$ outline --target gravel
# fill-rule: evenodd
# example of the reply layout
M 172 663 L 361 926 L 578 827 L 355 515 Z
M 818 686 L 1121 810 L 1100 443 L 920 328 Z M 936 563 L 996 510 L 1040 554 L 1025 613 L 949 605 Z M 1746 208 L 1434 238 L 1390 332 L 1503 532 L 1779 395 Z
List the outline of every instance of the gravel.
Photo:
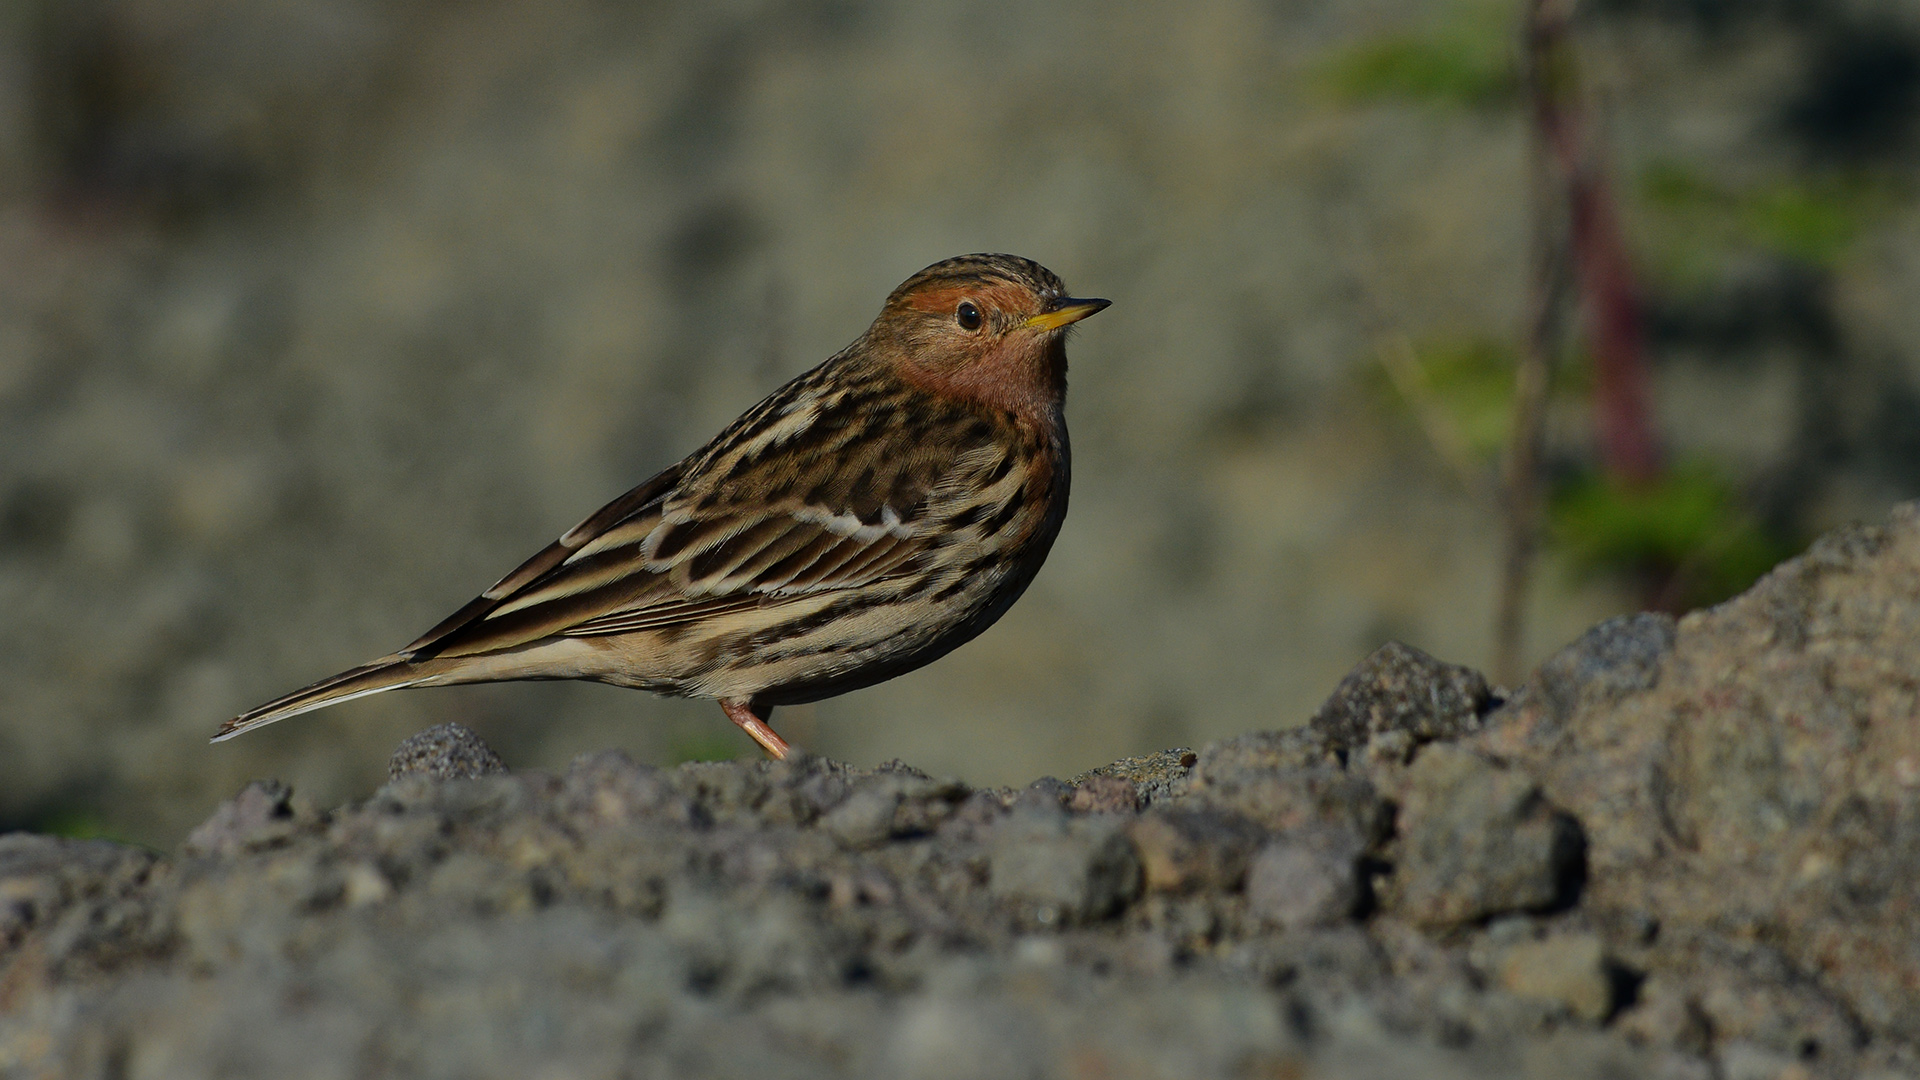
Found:
M 1732 602 L 1678 621 L 1647 615 L 1601 623 L 1503 700 L 1477 676 L 1396 644 L 1365 660 L 1309 725 L 1150 756 L 1021 789 L 974 789 L 895 763 L 867 772 L 821 758 L 649 768 L 612 751 L 583 755 L 560 774 L 504 771 L 473 733 L 446 726 L 408 740 L 389 783 L 362 801 L 322 811 L 272 780 L 248 784 L 169 855 L 111 843 L 15 833 L 0 838 L 0 1077 L 789 1077 L 984 1078 L 1521 1077 L 1815 1078 L 1920 1076 L 1920 674 L 1920 508 L 1907 506 L 1883 524 L 1833 534 Z

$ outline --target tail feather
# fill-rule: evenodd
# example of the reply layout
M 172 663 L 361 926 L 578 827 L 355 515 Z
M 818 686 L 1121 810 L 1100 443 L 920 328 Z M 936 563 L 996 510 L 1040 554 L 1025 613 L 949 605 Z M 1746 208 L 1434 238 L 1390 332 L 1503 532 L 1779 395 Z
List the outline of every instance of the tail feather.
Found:
M 211 742 L 224 741 L 253 728 L 360 697 L 415 685 L 440 673 L 434 664 L 413 664 L 394 655 L 340 673 L 261 705 L 223 723 Z

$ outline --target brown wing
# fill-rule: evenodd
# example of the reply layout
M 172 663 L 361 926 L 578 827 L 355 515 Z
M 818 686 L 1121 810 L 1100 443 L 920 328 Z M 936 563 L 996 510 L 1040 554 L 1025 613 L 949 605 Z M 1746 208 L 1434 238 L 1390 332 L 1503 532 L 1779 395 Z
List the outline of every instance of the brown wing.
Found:
M 942 522 L 975 501 L 964 478 L 992 470 L 1004 454 L 992 423 L 962 411 L 914 419 L 914 438 L 900 439 L 897 426 L 904 422 L 897 403 L 858 391 L 779 393 L 743 418 L 706 449 L 601 510 L 409 648 L 413 657 L 474 655 L 554 636 L 604 635 L 670 627 L 728 611 L 826 590 L 856 588 L 911 569 L 919 556 L 940 540 Z

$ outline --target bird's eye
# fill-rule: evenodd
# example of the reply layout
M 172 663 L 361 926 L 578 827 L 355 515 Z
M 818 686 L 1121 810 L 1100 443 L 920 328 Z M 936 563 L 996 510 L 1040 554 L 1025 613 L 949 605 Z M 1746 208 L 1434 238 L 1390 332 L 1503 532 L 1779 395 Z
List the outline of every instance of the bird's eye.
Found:
M 956 320 L 961 328 L 968 331 L 973 331 L 980 328 L 983 321 L 981 312 L 972 301 L 964 301 L 958 305 L 956 313 Z

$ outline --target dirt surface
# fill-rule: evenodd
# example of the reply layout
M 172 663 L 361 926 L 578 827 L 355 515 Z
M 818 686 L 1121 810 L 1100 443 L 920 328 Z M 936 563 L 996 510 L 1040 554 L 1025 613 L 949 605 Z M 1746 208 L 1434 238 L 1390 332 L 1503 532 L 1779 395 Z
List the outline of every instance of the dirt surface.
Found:
M 0 1077 L 1170 1077 L 1653 1077 L 1726 1079 L 1920 1076 L 1920 689 L 1911 659 L 1920 640 L 1920 507 L 1907 505 L 1883 525 L 1837 532 L 1733 602 L 1679 621 L 1641 615 L 1601 623 L 1507 698 L 1474 673 L 1395 644 L 1362 663 L 1307 726 L 1132 759 L 1069 780 L 982 791 L 895 763 L 866 772 L 824 759 L 648 768 L 615 751 L 583 755 L 563 773 L 506 772 L 470 731 L 427 731 L 396 753 L 393 780 L 366 800 L 323 812 L 275 781 L 248 785 L 171 853 L 19 833 L 0 838 Z

